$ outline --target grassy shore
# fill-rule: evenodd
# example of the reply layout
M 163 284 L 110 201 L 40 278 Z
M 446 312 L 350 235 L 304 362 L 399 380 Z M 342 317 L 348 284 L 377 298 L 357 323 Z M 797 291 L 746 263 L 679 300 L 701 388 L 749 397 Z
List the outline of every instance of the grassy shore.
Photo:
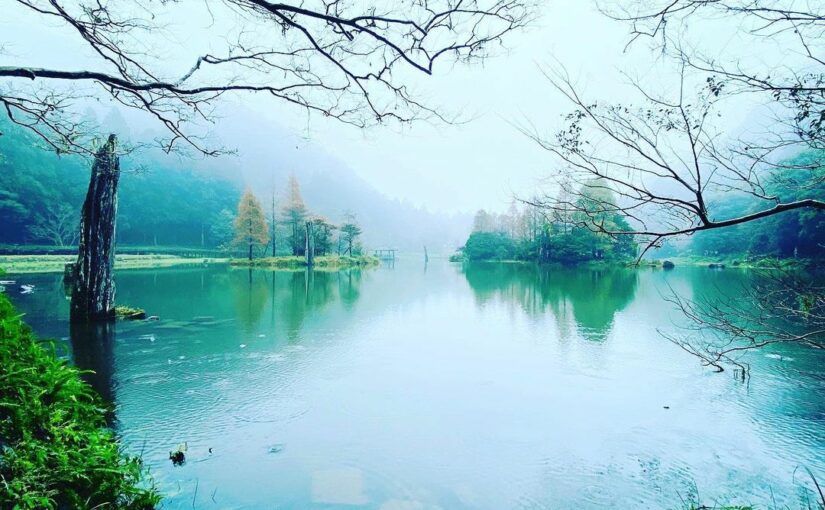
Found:
M 232 259 L 230 262 L 231 266 L 263 268 L 278 270 L 303 270 L 306 266 L 306 261 L 304 257 L 294 256 L 279 256 L 247 260 L 249 259 Z M 374 266 L 380 264 L 380 259 L 372 256 L 319 256 L 314 259 L 314 268 L 321 270 L 335 270 L 351 268 L 360 268 Z
M 148 481 L 140 459 L 126 455 L 122 451 L 113 432 L 106 426 L 105 407 L 98 396 L 80 377 L 79 371 L 57 357 L 52 347 L 37 340 L 6 297 L 0 293 L 0 429 L 0 508 L 31 509 L 97 508 L 144 510 L 154 508 L 161 498 Z
M 801 269 L 817 262 L 813 260 L 805 259 L 762 257 L 758 258 L 749 257 L 723 256 L 712 257 L 701 256 L 678 256 L 667 258 L 641 261 L 640 266 L 645 267 L 661 267 L 664 261 L 669 260 L 677 267 L 716 267 L 750 269 Z
M 65 265 L 76 261 L 76 255 L 0 255 L 0 265 L 9 273 L 30 273 L 63 272 Z M 115 269 L 136 269 L 169 267 L 183 265 L 226 263 L 229 259 L 215 258 L 194 258 L 160 254 L 150 255 L 131 255 L 125 254 L 116 256 Z

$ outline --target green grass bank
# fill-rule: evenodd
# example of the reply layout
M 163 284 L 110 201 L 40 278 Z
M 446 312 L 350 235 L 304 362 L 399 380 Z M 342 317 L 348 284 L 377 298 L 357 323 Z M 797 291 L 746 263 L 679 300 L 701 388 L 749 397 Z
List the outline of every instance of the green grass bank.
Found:
M 159 503 L 160 497 L 152 485 L 140 460 L 124 453 L 114 434 L 107 426 L 105 417 L 106 407 L 100 398 L 80 376 L 80 372 L 57 357 L 52 345 L 38 341 L 5 295 L 0 294 L 0 509 L 151 509 Z
M 56 255 L 52 254 L 44 255 L 0 255 L 0 266 L 4 267 L 9 273 L 34 273 L 63 272 L 65 265 L 76 261 L 78 255 Z M 125 254 L 117 254 L 115 261 L 115 269 L 143 269 L 160 268 L 187 265 L 214 264 L 226 263 L 228 259 L 224 258 L 199 258 L 162 254 L 147 254 L 143 255 Z
M 279 256 L 277 257 L 272 257 L 253 259 L 233 259 L 229 262 L 232 266 L 276 269 L 287 270 L 303 270 L 306 266 L 306 261 L 304 257 L 296 256 Z M 314 259 L 314 268 L 322 270 L 332 270 L 354 268 L 361 268 L 375 266 L 380 264 L 380 259 L 373 256 L 319 256 Z

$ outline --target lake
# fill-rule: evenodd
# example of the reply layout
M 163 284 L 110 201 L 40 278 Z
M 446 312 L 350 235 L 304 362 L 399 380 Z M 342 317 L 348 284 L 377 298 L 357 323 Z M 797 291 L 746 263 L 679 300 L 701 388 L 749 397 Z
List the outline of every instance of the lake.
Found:
M 314 508 L 437 509 L 677 508 L 696 491 L 707 505 L 714 501 L 790 505 L 805 496 L 805 466 L 825 479 L 825 354 L 798 347 L 750 354 L 752 376 L 743 382 L 728 372 L 714 373 L 662 336 L 660 332 L 678 332 L 682 318 L 663 297 L 673 289 L 686 296 L 734 290 L 750 277 L 746 271 L 678 267 L 670 272 L 654 269 L 540 269 L 530 265 L 494 264 L 464 267 L 439 260 L 398 260 L 393 266 L 337 272 L 272 272 L 215 266 L 117 272 L 117 301 L 161 317 L 157 322 L 120 322 L 110 327 L 70 329 L 62 274 L 14 275 L 10 278 L 37 286 L 32 294 L 6 289 L 39 335 L 56 338 L 59 350 L 93 373 L 88 379 L 113 404 L 112 423 L 130 452 L 142 454 L 165 498 L 164 508 Z M 168 453 L 185 441 L 187 463 L 173 467 Z

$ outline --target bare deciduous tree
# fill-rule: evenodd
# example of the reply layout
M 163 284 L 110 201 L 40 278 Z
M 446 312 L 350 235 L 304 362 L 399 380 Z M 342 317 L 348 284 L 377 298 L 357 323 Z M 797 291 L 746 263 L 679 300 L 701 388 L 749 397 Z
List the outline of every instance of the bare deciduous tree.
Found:
M 119 2 L 37 0 L 16 0 L 17 5 L 74 34 L 95 56 L 87 69 L 0 65 L 0 104 L 12 121 L 31 129 L 57 151 L 90 151 L 84 139 L 88 128 L 65 112 L 82 97 L 108 97 L 122 105 L 147 112 L 170 133 L 161 141 L 166 151 L 173 150 L 181 141 L 208 155 L 217 153 L 189 129 L 199 121 L 210 121 L 214 100 L 228 93 L 243 92 L 263 94 L 359 127 L 390 121 L 409 122 L 418 118 L 433 117 L 448 120 L 442 113 L 418 100 L 407 84 L 412 74 L 432 74 L 439 61 L 473 61 L 486 57 L 505 35 L 525 25 L 531 15 L 531 6 L 521 0 L 417 0 L 403 4 L 316 0 L 308 2 L 284 3 L 261 0 L 232 0 L 196 4 L 175 1 L 147 4 L 138 0 Z M 155 35 L 163 30 L 163 16 L 184 19 L 211 18 L 216 34 L 201 44 L 205 48 L 198 57 L 181 68 L 163 61 L 162 55 L 180 53 L 173 43 Z
M 553 86 L 571 102 L 572 109 L 558 133 L 547 135 L 534 126 L 522 127 L 524 132 L 553 155 L 556 165 L 556 191 L 528 202 L 546 211 L 571 217 L 578 225 L 615 236 L 634 235 L 647 244 L 638 258 L 667 238 L 726 228 L 801 209 L 820 215 L 825 208 L 824 198 L 815 191 L 825 175 L 825 43 L 821 36 L 825 27 L 825 3 L 788 0 L 625 0 L 604 3 L 602 11 L 630 27 L 630 45 L 647 39 L 657 53 L 675 64 L 680 80 L 668 89 L 653 90 L 636 82 L 637 99 L 629 104 L 612 104 L 586 98 L 561 66 L 546 74 Z M 674 293 L 670 298 L 683 312 L 698 334 L 670 338 L 680 346 L 717 369 L 728 363 L 745 369 L 737 355 L 770 344 L 792 342 L 822 347 L 822 288 L 811 288 L 811 279 L 773 269 L 745 288 L 727 291 L 726 297 L 693 301 Z M 725 106 L 745 94 L 760 101 L 768 113 L 764 133 L 737 135 L 725 131 L 718 119 L 727 113 Z M 727 52 L 716 47 L 708 56 L 689 40 L 691 26 L 713 18 L 724 21 L 743 38 L 745 53 Z M 612 230 L 600 220 L 609 212 L 629 217 L 634 227 L 628 232 Z M 791 201 L 770 190 L 802 171 L 807 188 L 796 182 L 784 182 L 797 192 Z M 736 196 L 749 198 L 750 212 L 729 213 L 718 206 Z M 787 156 L 814 148 L 811 158 L 789 164 Z M 761 49 L 757 58 L 750 58 L 757 43 Z
M 767 191 L 766 186 L 780 169 L 792 169 L 790 165 L 777 163 L 766 167 L 734 145 L 729 145 L 714 124 L 718 111 L 719 94 L 709 87 L 696 96 L 685 91 L 685 65 L 680 83 L 672 97 L 664 97 L 637 86 L 641 100 L 636 105 L 606 104 L 587 100 L 580 95 L 563 69 L 553 74 L 546 73 L 553 86 L 567 97 L 575 109 L 565 117 L 565 127 L 553 136 L 544 136 L 535 128 L 522 128 L 523 132 L 552 154 L 560 164 L 554 177 L 558 193 L 526 201 L 540 208 L 576 218 L 577 225 L 611 235 L 635 235 L 647 244 L 640 256 L 666 238 L 692 234 L 700 231 L 728 227 L 800 208 L 825 209 L 825 202 L 814 197 L 787 202 Z M 732 194 L 748 195 L 761 205 L 749 214 L 726 217 L 716 214 L 713 200 Z M 635 221 L 635 228 L 630 231 L 613 231 L 600 220 L 606 215 L 619 213 Z
M 801 2 L 794 0 L 627 0 L 604 5 L 602 11 L 612 18 L 630 26 L 630 45 L 645 39 L 659 50 L 706 77 L 708 86 L 720 95 L 759 94 L 776 107 L 769 136 L 761 140 L 748 140 L 740 146 L 749 148 L 746 155 L 764 166 L 776 161 L 776 154 L 794 146 L 825 148 L 825 44 L 821 36 L 825 27 L 825 5 L 821 2 Z M 698 49 L 692 41 L 684 41 L 691 26 L 709 20 L 726 20 L 729 28 L 741 37 L 741 45 L 731 44 L 734 49 L 730 51 L 720 48 Z
M 287 3 L 264 0 L 229 0 L 195 3 L 172 0 L 162 2 L 78 0 L 16 0 L 8 2 L 75 37 L 92 56 L 78 68 L 43 68 L 32 65 L 0 65 L 0 106 L 11 121 L 31 130 L 58 153 L 73 152 L 100 156 L 92 127 L 80 122 L 72 107 L 89 99 L 107 98 L 127 108 L 145 112 L 165 129 L 166 136 L 157 141 L 167 153 L 183 145 L 207 155 L 217 155 L 222 149 L 208 146 L 198 128 L 214 120 L 213 110 L 216 99 L 231 93 L 258 93 L 358 127 L 392 121 L 405 123 L 422 118 L 450 119 L 434 107 L 422 104 L 408 86 L 411 74 L 431 75 L 439 61 L 474 61 L 486 57 L 505 35 L 525 25 L 532 13 L 531 6 L 522 0 L 414 0 L 406 4 L 315 0 Z M 110 268 L 97 267 L 97 261 L 112 259 L 83 252 L 87 245 L 81 242 L 77 266 L 83 268 L 75 284 L 82 301 L 95 308 L 113 305 L 113 285 Z M 95 249 L 102 254 L 113 252 L 117 191 L 117 176 L 112 174 L 111 200 L 103 214 L 97 214 L 91 193 L 97 187 L 92 180 L 82 223 L 96 229 L 87 238 L 107 240 Z M 181 45 L 164 36 L 164 20 L 196 20 L 200 17 L 212 21 L 208 34 L 187 34 L 187 45 L 204 49 L 184 65 L 167 56 L 185 53 Z M 84 304 L 72 305 L 73 319 L 84 320 L 111 315 L 103 312 L 83 313 Z M 104 147 L 124 151 L 113 134 Z M 116 163 L 110 166 L 119 173 L 117 154 L 105 155 Z M 63 61 L 79 61 L 77 53 L 70 53 Z M 100 216 L 112 220 L 105 224 L 96 221 Z
M 45 239 L 60 247 L 73 246 L 77 243 L 79 234 L 78 226 L 79 220 L 77 212 L 68 206 L 60 204 L 50 208 L 45 215 L 39 216 L 36 221 L 29 229 L 30 233 L 37 239 Z
M 773 269 L 756 272 L 750 282 L 735 289 L 717 289 L 721 297 L 689 299 L 673 292 L 665 298 L 677 306 L 689 321 L 685 328 L 689 331 L 688 335 L 664 334 L 672 341 L 701 360 L 703 364 L 722 372 L 725 365 L 734 365 L 744 374 L 748 372 L 748 364 L 741 359 L 747 352 L 776 344 L 790 343 L 801 344 L 818 349 L 825 349 L 825 286 L 803 273 Z

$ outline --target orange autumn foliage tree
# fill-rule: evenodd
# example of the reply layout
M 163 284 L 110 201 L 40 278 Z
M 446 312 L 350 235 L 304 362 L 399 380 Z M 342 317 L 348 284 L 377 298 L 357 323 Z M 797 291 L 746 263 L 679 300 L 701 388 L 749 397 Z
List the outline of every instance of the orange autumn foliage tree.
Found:
M 233 240 L 234 245 L 240 247 L 247 247 L 249 260 L 252 260 L 253 252 L 253 248 L 257 245 L 266 246 L 269 241 L 268 227 L 261 204 L 248 188 L 240 199 L 237 216 L 235 220 L 235 236 Z

